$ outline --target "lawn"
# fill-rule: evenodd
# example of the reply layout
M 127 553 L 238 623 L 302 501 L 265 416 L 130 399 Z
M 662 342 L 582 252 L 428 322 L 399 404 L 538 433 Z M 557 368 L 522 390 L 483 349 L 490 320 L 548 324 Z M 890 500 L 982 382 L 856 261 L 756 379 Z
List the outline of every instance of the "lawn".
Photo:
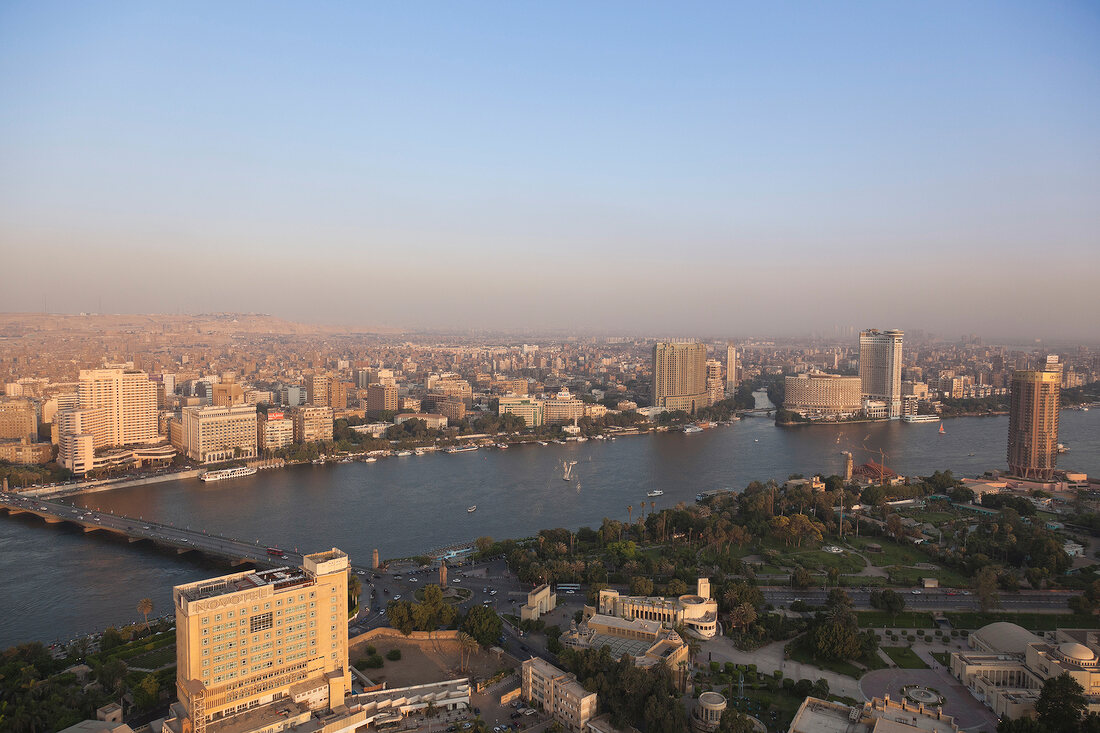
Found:
M 944 652 L 932 652 L 931 654 L 936 660 L 938 662 L 945 667 L 945 668 L 949 666 L 950 660 L 950 653 Z
M 796 640 L 790 647 L 789 658 L 800 663 L 807 664 L 858 679 L 867 671 L 884 668 L 885 664 L 877 654 L 872 658 L 858 660 L 866 669 L 861 668 L 852 662 L 844 660 L 828 660 L 816 658 L 806 644 L 806 637 L 804 636 Z
M 845 540 L 847 544 L 857 549 L 875 566 L 882 567 L 897 565 L 902 566 L 908 566 L 917 563 L 932 562 L 929 556 L 912 545 L 901 545 L 886 537 L 849 537 Z M 878 553 L 865 551 L 867 544 L 879 544 L 882 548 L 882 552 Z
M 792 563 L 796 562 L 808 569 L 822 571 L 835 567 L 843 574 L 852 574 L 857 573 L 865 568 L 866 564 L 862 558 L 850 552 L 845 552 L 838 554 L 829 553 L 821 550 L 808 550 L 810 551 L 788 552 L 783 559 Z
M 941 587 L 954 588 L 968 588 L 971 584 L 971 580 L 957 571 L 949 569 L 925 570 L 893 566 L 888 569 L 892 584 L 906 587 L 922 585 L 922 579 L 928 577 L 937 579 Z
M 1034 613 L 1005 613 L 949 612 L 944 614 L 954 629 L 978 629 L 988 624 L 1000 621 L 1007 621 L 1032 631 L 1049 631 L 1061 628 L 1100 628 L 1100 617 L 1088 615 Z
M 787 730 L 804 698 L 795 695 L 782 689 L 772 692 L 765 689 L 751 689 L 746 686 L 745 692 L 746 700 L 736 698 L 736 684 L 733 693 L 728 702 L 730 708 L 753 716 L 759 719 L 767 725 L 769 730 Z M 776 717 L 772 717 L 771 712 L 776 712 Z M 722 694 L 729 693 L 725 689 Z
M 915 510 L 899 512 L 902 516 L 910 517 L 919 522 L 926 523 L 931 523 L 934 525 L 939 525 L 960 518 L 960 514 L 952 512 Z
M 890 658 L 898 667 L 906 669 L 927 669 L 928 665 L 909 647 L 881 647 L 882 651 L 886 653 Z
M 131 658 L 127 660 L 128 667 L 139 667 L 149 669 L 156 669 L 176 663 L 176 647 L 174 643 Z
M 876 628 L 933 629 L 937 627 L 930 614 L 926 612 L 906 611 L 893 615 L 883 611 L 855 611 L 857 621 L 861 628 Z

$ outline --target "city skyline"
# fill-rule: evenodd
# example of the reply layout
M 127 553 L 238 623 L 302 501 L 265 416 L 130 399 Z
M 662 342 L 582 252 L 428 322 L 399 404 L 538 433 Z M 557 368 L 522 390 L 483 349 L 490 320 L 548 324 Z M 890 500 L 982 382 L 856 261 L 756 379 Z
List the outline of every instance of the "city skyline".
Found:
M 454 8 L 268 7 L 263 14 L 215 6 L 71 8 L 13 2 L 0 11 L 0 87 L 14 112 L 0 123 L 0 235 L 8 271 L 43 275 L 6 279 L 0 312 L 266 312 L 302 322 L 397 328 L 592 329 L 723 335 L 729 328 L 784 335 L 868 323 L 1026 340 L 1100 337 L 1088 288 L 1073 285 L 1100 270 L 1100 149 L 1096 127 L 1100 70 L 1094 43 L 1100 19 L 1086 3 L 1036 7 L 1015 3 L 878 8 L 856 6 L 749 9 L 706 4 L 674 9 L 571 6 L 522 10 L 501 5 L 478 14 Z

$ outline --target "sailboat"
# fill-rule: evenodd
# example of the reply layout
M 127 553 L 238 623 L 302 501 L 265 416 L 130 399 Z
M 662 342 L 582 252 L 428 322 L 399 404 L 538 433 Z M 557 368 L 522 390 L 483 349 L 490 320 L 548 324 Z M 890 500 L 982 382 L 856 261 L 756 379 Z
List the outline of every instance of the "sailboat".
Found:
M 942 435 L 946 433 L 945 432 L 942 422 L 941 422 L 939 426 L 938 433 Z

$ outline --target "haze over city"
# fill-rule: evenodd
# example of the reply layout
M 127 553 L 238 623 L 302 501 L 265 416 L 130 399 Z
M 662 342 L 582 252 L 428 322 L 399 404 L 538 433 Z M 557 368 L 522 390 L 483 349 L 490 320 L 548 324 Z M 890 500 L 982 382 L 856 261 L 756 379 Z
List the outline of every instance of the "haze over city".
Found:
M 416 5 L 142 4 L 83 5 L 15 2 L 0 8 L 0 239 L 5 273 L 0 312 L 266 312 L 297 321 L 379 327 L 574 329 L 578 332 L 799 334 L 873 322 L 904 328 L 1024 339 L 1097 338 L 1100 326 L 1090 282 L 1100 270 L 1100 13 L 1092 3 L 846 4 L 788 7 L 693 4 Z

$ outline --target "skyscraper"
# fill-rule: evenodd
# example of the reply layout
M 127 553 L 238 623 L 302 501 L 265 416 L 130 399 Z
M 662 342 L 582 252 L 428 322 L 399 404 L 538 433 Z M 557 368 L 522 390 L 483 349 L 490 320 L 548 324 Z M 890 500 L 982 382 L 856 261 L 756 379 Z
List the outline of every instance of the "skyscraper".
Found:
M 162 438 L 159 434 L 156 384 L 148 379 L 147 373 L 126 367 L 79 371 L 79 406 L 81 410 L 102 408 L 105 431 L 96 446 L 118 446 L 157 442 Z
M 727 397 L 733 397 L 736 392 L 738 384 L 738 371 L 737 354 L 735 346 L 732 343 L 727 345 L 726 378 L 726 393 Z
M 706 362 L 706 382 L 710 403 L 713 404 L 723 399 L 724 388 L 722 377 L 722 366 L 721 362 L 715 359 L 708 359 Z
M 859 372 L 862 388 L 862 394 L 865 399 L 880 400 L 887 404 L 887 416 L 891 419 L 901 418 L 901 377 L 903 330 L 888 330 L 882 333 L 875 329 L 860 331 L 860 359 Z
M 710 397 L 707 390 L 706 347 L 703 343 L 673 341 L 669 342 L 659 342 L 654 346 L 653 387 L 653 405 L 671 410 L 681 410 L 691 413 L 710 404 Z
M 1053 478 L 1057 454 L 1059 420 L 1061 369 L 1056 356 L 1051 356 L 1042 370 L 1019 370 L 1012 373 L 1008 441 L 1008 463 L 1010 473 L 1028 479 L 1049 480 Z

